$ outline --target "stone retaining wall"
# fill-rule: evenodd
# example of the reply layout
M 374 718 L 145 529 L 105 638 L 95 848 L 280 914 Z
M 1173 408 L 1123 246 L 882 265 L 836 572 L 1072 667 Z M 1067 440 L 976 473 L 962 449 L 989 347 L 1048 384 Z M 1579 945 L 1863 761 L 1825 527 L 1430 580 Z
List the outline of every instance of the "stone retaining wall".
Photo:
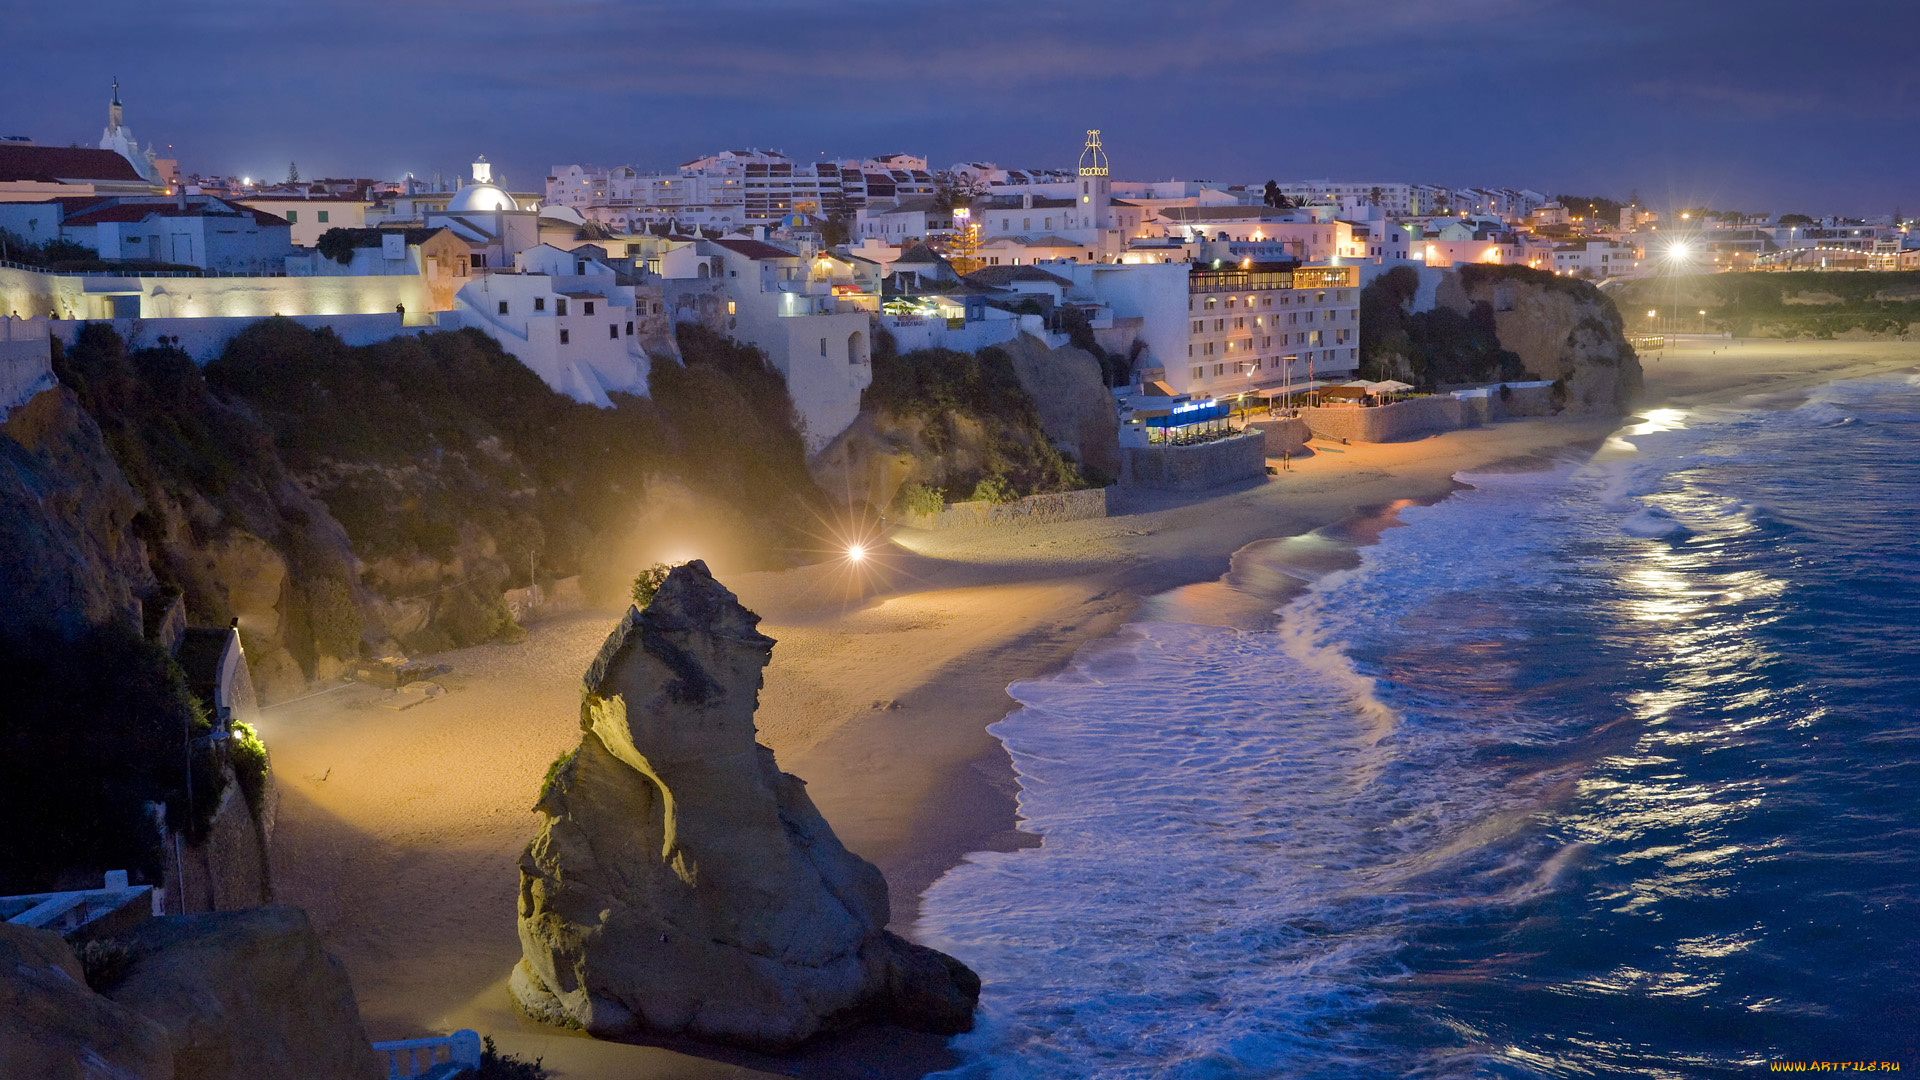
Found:
M 1466 410 L 1460 399 L 1447 395 L 1414 399 L 1377 407 L 1338 406 L 1303 409 L 1303 416 L 1316 437 L 1353 442 L 1389 442 L 1438 431 L 1453 430 L 1467 425 Z
M 1289 417 L 1264 420 L 1249 421 L 1247 427 L 1263 433 L 1266 441 L 1265 452 L 1268 458 L 1278 457 L 1285 453 L 1301 453 L 1312 434 L 1305 420 L 1298 417 Z
M 1265 475 L 1267 438 L 1263 432 L 1253 431 L 1198 444 L 1183 446 L 1160 445 L 1122 447 L 1122 482 L 1140 486 L 1176 490 L 1203 490 Z
M 972 501 L 949 504 L 937 515 L 905 514 L 900 519 L 902 524 L 921 529 L 940 529 L 970 526 L 1036 524 L 1107 517 L 1106 489 L 1097 488 L 1068 492 L 1033 495 L 1007 503 Z

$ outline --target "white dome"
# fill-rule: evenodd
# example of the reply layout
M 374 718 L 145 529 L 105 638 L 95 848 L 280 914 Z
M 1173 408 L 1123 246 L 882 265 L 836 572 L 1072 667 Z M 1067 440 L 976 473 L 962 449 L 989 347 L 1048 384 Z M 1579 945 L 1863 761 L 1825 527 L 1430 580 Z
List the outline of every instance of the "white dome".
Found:
M 516 211 L 518 207 L 505 191 L 494 185 L 485 183 L 476 183 L 461 189 L 448 204 L 447 212 L 483 212 Z
M 538 208 L 540 218 L 544 220 L 555 220 L 578 226 L 585 224 L 585 219 L 576 209 L 562 205 L 547 205 Z

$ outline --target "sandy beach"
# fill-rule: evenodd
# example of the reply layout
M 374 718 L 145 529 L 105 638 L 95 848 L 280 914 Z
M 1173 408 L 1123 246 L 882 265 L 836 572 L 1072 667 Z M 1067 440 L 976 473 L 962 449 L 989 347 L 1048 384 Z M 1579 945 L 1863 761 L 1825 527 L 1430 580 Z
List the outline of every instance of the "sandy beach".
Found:
M 762 741 L 799 777 L 847 846 L 880 866 L 892 887 L 893 928 L 912 937 L 920 893 L 968 852 L 1037 843 L 1016 829 L 1013 774 L 1004 751 L 985 729 L 1012 707 L 1007 684 L 1058 669 L 1083 645 L 1116 631 L 1150 598 L 1180 586 L 1213 587 L 1238 549 L 1260 539 L 1300 535 L 1373 507 L 1444 498 L 1460 472 L 1600 443 L 1617 419 L 1557 418 L 1504 423 L 1394 444 L 1323 446 L 1274 478 L 1200 496 L 1116 494 L 1106 519 L 1001 530 L 903 531 L 861 567 L 834 562 L 774 573 L 714 572 L 763 618 L 776 645 L 759 712 Z M 443 654 L 445 696 L 396 711 L 381 692 L 355 684 L 267 710 L 262 721 L 282 795 L 274 852 L 279 899 L 305 907 L 351 975 L 370 1034 L 378 1040 L 475 1027 L 512 1052 L 543 1057 L 558 1077 L 910 1076 L 941 1061 L 940 1041 L 853 1036 L 787 1062 L 697 1048 L 615 1045 L 532 1026 L 511 1013 L 504 980 L 520 952 L 513 921 L 518 855 L 536 827 L 530 805 L 548 763 L 578 742 L 579 677 L 617 614 L 599 611 L 537 623 L 526 641 Z M 1700 337 L 1643 357 L 1648 389 L 1640 408 L 1786 400 L 1826 381 L 1913 368 L 1920 360 L 1920 342 L 1737 342 Z

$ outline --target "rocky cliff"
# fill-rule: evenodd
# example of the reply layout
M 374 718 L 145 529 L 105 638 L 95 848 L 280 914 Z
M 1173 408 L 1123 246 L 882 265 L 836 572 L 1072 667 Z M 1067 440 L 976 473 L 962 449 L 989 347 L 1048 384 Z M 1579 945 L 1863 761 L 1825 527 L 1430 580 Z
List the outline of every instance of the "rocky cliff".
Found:
M 1073 490 L 1089 485 L 1080 463 L 1095 477 L 1118 473 L 1117 418 L 1091 355 L 1077 349 L 1048 350 L 1027 339 L 1008 348 L 990 347 L 974 355 L 933 348 L 895 356 L 882 339 L 873 356 L 874 382 L 863 395 L 861 412 L 847 429 L 814 455 L 810 467 L 815 480 L 828 497 L 885 510 L 907 483 L 940 489 L 948 502 L 990 497 L 976 492 L 983 481 L 1010 496 Z
M 980 981 L 960 962 L 886 932 L 887 886 L 877 868 L 845 850 L 808 798 L 803 781 L 779 771 L 771 751 L 756 742 L 753 717 L 774 641 L 757 631 L 758 620 L 697 561 L 675 567 L 646 610 L 632 610 L 608 639 L 585 678 L 581 743 L 540 796 L 541 829 L 522 857 L 518 923 L 524 954 L 510 981 L 515 999 L 532 1016 L 603 1035 L 678 1034 L 776 1049 L 791 1047 L 824 1030 L 872 1018 L 948 1034 L 970 1029 Z
M 68 944 L 53 932 L 0 923 L 0 1077 L 46 1080 L 168 1080 L 174 1077 L 171 1040 L 159 1023 L 94 992 L 85 982 L 80 962 Z
M 58 388 L 42 392 L 9 414 L 0 428 L 0 551 L 0 587 L 9 599 L 2 629 L 18 637 L 48 632 L 70 637 L 90 625 L 113 622 L 138 630 L 143 599 L 157 587 L 144 547 L 131 528 L 143 504 L 118 467 L 98 427 L 69 390 Z
M 1483 303 L 1491 309 L 1500 347 L 1518 355 L 1529 378 L 1559 382 L 1564 386 L 1563 407 L 1572 413 L 1623 413 L 1641 392 L 1643 379 L 1638 356 L 1627 340 L 1622 319 L 1614 303 L 1591 284 L 1528 268 L 1469 264 L 1443 279 L 1436 300 L 1465 314 Z

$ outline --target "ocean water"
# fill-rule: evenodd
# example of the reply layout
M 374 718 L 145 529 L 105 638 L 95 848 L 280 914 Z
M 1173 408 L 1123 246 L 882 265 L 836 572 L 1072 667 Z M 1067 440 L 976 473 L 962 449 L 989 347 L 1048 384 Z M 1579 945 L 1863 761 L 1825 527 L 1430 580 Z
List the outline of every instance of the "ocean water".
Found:
M 1247 550 L 1240 561 L 1313 580 L 1266 631 L 1169 621 L 1136 623 L 1058 676 L 1014 685 L 1021 707 L 995 727 L 1021 774 L 1020 809 L 1040 848 L 974 855 L 926 893 L 921 936 L 975 965 L 986 982 L 979 1028 L 958 1040 L 964 1078 L 1718 1077 L 1762 1073 L 1770 1060 L 1895 1061 L 1920 1070 L 1920 378 L 1831 384 L 1795 408 L 1649 411 L 1594 455 L 1531 471 L 1461 477 L 1470 487 L 1433 506 L 1406 508 L 1348 570 L 1290 557 L 1285 543 Z

